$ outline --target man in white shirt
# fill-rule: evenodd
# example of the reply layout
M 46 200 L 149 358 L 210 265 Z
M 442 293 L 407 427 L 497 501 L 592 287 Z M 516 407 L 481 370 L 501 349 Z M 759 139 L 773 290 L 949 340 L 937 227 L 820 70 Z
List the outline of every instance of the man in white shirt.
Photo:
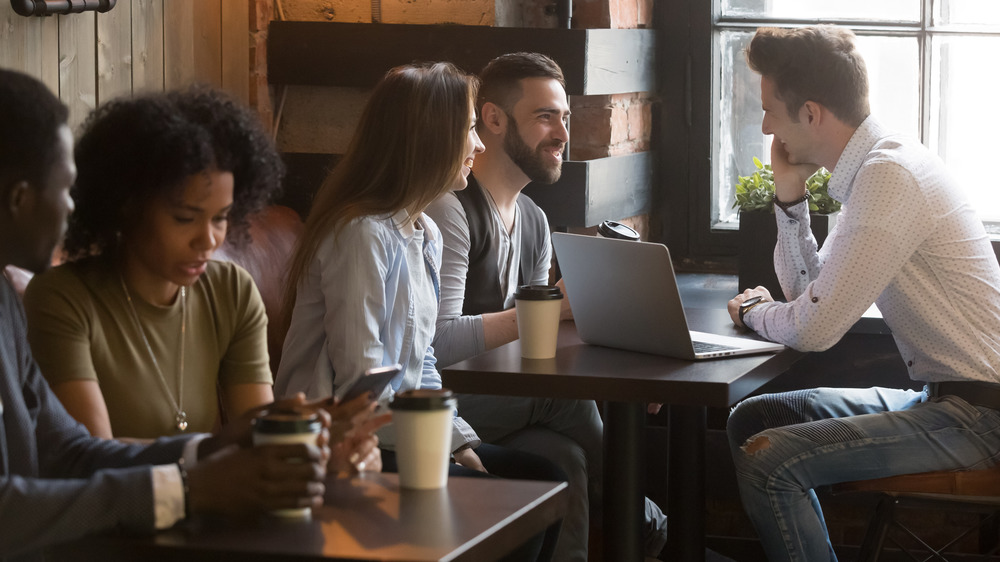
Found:
M 729 419 L 728 432 L 743 503 L 771 560 L 818 561 L 835 559 L 814 488 L 832 483 L 947 469 L 983 468 L 993 464 L 1000 439 L 1000 269 L 983 226 L 940 160 L 915 140 L 892 134 L 869 115 L 867 70 L 850 31 L 830 26 L 795 29 L 760 28 L 745 53 L 749 66 L 760 74 L 764 134 L 774 134 L 771 156 L 775 179 L 775 213 L 779 231 L 774 266 L 789 303 L 774 302 L 764 287 L 746 290 L 728 303 L 733 320 L 772 340 L 803 351 L 824 350 L 835 344 L 874 301 L 892 332 L 912 379 L 929 384 L 923 392 L 882 388 L 860 389 L 823 388 L 754 397 L 736 406 Z M 821 252 L 810 231 L 805 179 L 820 166 L 833 170 L 828 192 L 845 206 Z
M 482 72 L 478 101 L 478 131 L 486 150 L 477 156 L 465 190 L 444 195 L 425 210 L 442 231 L 441 298 L 434 342 L 439 365 L 447 366 L 519 338 L 514 307 L 514 292 L 519 284 L 547 285 L 552 254 L 550 234 L 544 212 L 521 192 L 530 181 L 549 185 L 560 178 L 563 151 L 568 140 L 567 122 L 570 112 L 561 68 L 548 57 L 536 53 L 512 53 L 495 58 Z M 603 424 L 593 401 L 466 395 L 460 395 L 458 410 L 484 441 L 522 450 L 548 458 L 567 474 L 569 482 L 569 506 L 555 554 L 555 560 L 587 561 L 589 509 L 601 505 Z M 666 518 L 656 505 L 646 499 L 646 553 L 654 557 L 666 542 Z M 568 299 L 564 299 L 563 318 L 572 318 Z
M 218 435 L 188 435 L 159 439 L 147 446 L 91 437 L 85 427 L 70 417 L 41 376 L 27 343 L 24 313 L 18 296 L 8 280 L 0 280 L 0 537 L 0 560 L 41 560 L 43 547 L 92 533 L 119 528 L 143 531 L 166 528 L 193 512 L 255 513 L 278 508 L 320 506 L 327 460 L 326 429 L 320 447 L 301 445 L 249 447 L 249 418 L 235 421 Z M 0 270 L 10 264 L 36 272 L 48 268 L 56 244 L 62 239 L 73 204 L 69 191 L 76 175 L 66 107 L 39 81 L 17 72 L 0 69 L 0 210 Z M 302 404 L 301 398 L 287 404 Z

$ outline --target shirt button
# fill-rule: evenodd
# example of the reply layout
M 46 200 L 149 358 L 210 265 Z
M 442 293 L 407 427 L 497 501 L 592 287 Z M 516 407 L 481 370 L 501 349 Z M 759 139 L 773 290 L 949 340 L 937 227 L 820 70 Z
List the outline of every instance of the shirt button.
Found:
M 816 303 L 819 301 L 818 297 L 812 297 L 811 302 Z
M 806 270 L 801 270 L 800 273 L 801 275 L 805 275 L 806 274 Z
M 911 360 L 907 362 L 907 366 L 910 367 L 914 366 L 913 365 L 913 361 Z

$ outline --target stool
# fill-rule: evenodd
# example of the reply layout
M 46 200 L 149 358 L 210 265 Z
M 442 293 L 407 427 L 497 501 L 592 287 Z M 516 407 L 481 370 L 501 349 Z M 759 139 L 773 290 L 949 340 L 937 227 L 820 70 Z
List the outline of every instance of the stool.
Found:
M 943 471 L 896 476 L 879 479 L 841 483 L 833 486 L 833 493 L 862 492 L 876 492 L 882 495 L 866 532 L 857 560 L 863 562 L 878 560 L 887 538 L 914 560 L 946 560 L 945 551 L 974 530 L 980 529 L 980 551 L 986 550 L 983 559 L 998 551 L 997 522 L 1000 511 L 1000 466 L 987 469 L 963 471 Z M 979 522 L 942 546 L 936 548 L 929 545 L 895 517 L 898 508 L 967 512 L 980 514 Z M 924 558 L 918 558 L 890 535 L 889 530 L 896 528 L 922 546 L 931 556 Z

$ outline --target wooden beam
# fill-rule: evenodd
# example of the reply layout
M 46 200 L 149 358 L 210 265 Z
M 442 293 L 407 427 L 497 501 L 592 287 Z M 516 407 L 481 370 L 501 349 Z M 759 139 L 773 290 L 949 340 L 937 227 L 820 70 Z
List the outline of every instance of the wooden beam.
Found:
M 357 24 L 351 23 L 274 21 L 270 24 L 268 44 L 269 82 L 275 84 L 326 86 L 371 87 L 392 67 L 417 61 L 451 61 L 468 72 L 478 73 L 489 60 L 502 54 L 519 51 L 535 51 L 551 56 L 565 71 L 568 95 L 597 95 L 649 91 L 655 90 L 654 55 L 656 32 L 650 29 L 551 29 L 445 25 Z
M 653 162 L 653 152 L 644 152 L 587 161 L 568 161 L 563 163 L 563 172 L 559 181 L 551 185 L 530 184 L 523 191 L 546 212 L 550 225 L 554 227 L 587 227 L 594 226 L 605 220 L 618 220 L 647 212 L 650 208 Z M 288 169 L 282 203 L 295 209 L 303 215 L 307 214 L 316 190 L 339 160 L 339 155 L 322 154 L 284 153 L 283 157 Z
M 647 212 L 650 208 L 653 179 L 653 152 L 643 152 L 585 161 L 568 161 L 563 163 L 563 172 L 559 181 L 551 185 L 529 184 L 523 191 L 546 212 L 550 225 L 557 227 L 588 227 L 597 225 L 606 220 L 618 220 Z

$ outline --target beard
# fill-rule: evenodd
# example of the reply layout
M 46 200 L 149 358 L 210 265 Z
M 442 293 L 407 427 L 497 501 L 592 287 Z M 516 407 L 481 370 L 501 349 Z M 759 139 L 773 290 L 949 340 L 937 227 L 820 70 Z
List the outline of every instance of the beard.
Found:
M 509 128 L 503 142 L 503 150 L 531 181 L 546 184 L 551 184 L 557 181 L 561 175 L 561 161 L 553 164 L 548 159 L 543 150 L 550 147 L 561 147 L 565 144 L 561 141 L 542 142 L 533 150 L 527 145 L 521 136 L 514 118 L 508 115 Z

